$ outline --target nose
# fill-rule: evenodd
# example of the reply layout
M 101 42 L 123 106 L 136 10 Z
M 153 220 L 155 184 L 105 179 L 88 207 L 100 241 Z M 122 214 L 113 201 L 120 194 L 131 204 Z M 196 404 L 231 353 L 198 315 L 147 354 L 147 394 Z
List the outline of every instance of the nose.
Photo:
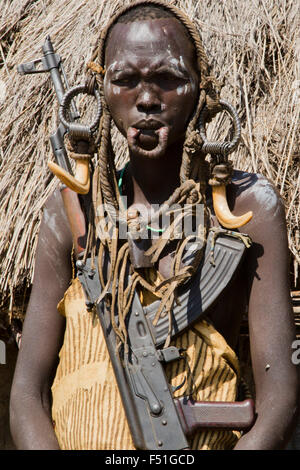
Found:
M 150 113 L 159 113 L 161 110 L 161 103 L 156 93 L 155 92 L 152 87 L 148 86 L 143 86 L 141 89 L 137 98 L 136 105 L 139 112 Z

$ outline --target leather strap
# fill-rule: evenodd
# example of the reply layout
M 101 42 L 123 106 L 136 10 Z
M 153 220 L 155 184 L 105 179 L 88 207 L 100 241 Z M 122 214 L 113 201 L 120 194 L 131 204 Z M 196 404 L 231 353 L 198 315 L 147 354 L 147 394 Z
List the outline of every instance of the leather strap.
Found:
M 172 337 L 180 333 L 190 325 L 206 314 L 226 288 L 230 283 L 238 268 L 244 255 L 246 247 L 244 242 L 239 238 L 230 234 L 230 232 L 220 230 L 216 239 L 214 233 L 210 231 L 207 241 L 204 257 L 195 275 L 187 282 L 178 288 L 178 303 L 174 305 L 173 312 L 174 319 L 173 324 Z M 77 262 L 78 272 L 78 277 L 86 294 L 89 305 L 95 304 L 101 292 L 101 288 L 97 268 L 97 262 L 95 262 L 95 270 L 91 271 L 89 257 L 85 266 L 80 268 L 81 261 Z M 159 306 L 159 299 L 148 306 L 144 307 L 140 305 L 139 309 L 146 317 L 154 339 L 156 346 L 161 346 L 166 340 L 168 333 L 169 324 L 167 316 L 160 318 L 156 326 L 153 326 L 153 320 Z

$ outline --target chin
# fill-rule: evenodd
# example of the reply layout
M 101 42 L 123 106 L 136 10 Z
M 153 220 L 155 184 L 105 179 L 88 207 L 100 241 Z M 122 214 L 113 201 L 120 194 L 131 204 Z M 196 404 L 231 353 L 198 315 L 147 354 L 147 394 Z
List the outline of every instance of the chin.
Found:
M 132 155 L 149 160 L 158 160 L 162 158 L 163 158 L 166 153 L 167 147 L 165 148 L 161 148 L 158 144 L 155 148 L 149 149 L 142 148 L 142 147 L 137 145 L 133 146 L 129 145 L 129 149 Z

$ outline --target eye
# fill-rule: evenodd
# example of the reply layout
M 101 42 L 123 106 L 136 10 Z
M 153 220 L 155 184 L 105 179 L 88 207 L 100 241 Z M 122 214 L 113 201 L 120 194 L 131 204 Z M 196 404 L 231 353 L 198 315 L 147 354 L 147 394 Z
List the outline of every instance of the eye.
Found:
M 181 79 L 180 78 L 173 74 L 169 73 L 162 73 L 158 75 L 161 80 L 169 81 L 173 81 Z
M 162 72 L 164 73 L 159 73 L 155 78 L 156 83 L 161 87 L 167 89 L 172 89 L 176 88 L 181 85 L 183 85 L 189 81 L 177 75 L 169 72 Z
M 135 75 L 122 75 L 113 79 L 112 80 L 112 84 L 113 84 L 120 87 L 132 87 L 136 86 L 138 79 Z

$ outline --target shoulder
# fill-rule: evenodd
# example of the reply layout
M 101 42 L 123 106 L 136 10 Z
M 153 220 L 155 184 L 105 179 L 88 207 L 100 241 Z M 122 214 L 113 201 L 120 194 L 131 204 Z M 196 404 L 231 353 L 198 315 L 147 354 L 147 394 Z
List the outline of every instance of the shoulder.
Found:
M 229 203 L 238 214 L 249 211 L 253 211 L 253 216 L 251 220 L 248 224 L 250 231 L 254 231 L 269 228 L 271 223 L 273 230 L 275 225 L 285 225 L 285 209 L 283 200 L 274 184 L 269 179 L 262 175 L 257 173 L 248 173 L 240 171 L 235 171 L 232 182 L 228 188 L 228 193 Z
M 59 189 L 55 189 L 46 201 L 43 207 L 42 212 L 42 220 L 41 224 L 39 237 L 44 237 L 50 242 L 63 246 L 69 249 L 72 245 L 72 237 L 67 218 L 64 208 L 62 197 L 60 193 Z
M 262 210 L 271 213 L 278 210 L 283 204 L 282 198 L 274 184 L 266 177 L 258 173 L 249 173 L 235 170 L 231 185 L 233 188 L 237 202 L 240 200 L 243 201 L 250 201 Z
M 65 216 L 62 198 L 59 189 L 55 189 L 50 195 L 47 199 L 43 207 L 43 214 L 46 221 L 49 217 L 55 219 L 60 217 L 64 218 Z

